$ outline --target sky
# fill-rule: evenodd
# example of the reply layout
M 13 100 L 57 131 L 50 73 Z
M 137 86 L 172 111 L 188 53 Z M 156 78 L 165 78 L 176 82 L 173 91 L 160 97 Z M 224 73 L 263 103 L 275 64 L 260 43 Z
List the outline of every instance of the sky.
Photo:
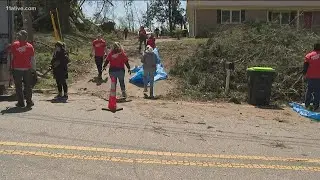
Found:
M 115 19 L 116 24 L 120 24 L 119 23 L 118 19 L 125 16 L 125 12 L 124 3 L 122 0 L 112 0 L 112 2 L 114 5 L 113 9 L 111 6 L 110 11 L 110 13 L 108 13 L 108 17 L 111 19 Z M 135 15 L 140 17 L 136 17 L 135 20 L 136 27 L 139 27 L 140 25 L 138 19 L 139 18 L 141 18 L 141 11 L 145 12 L 147 8 L 147 0 L 134 0 L 133 4 L 133 8 L 136 13 Z M 92 2 L 87 2 L 84 4 L 82 9 L 83 9 L 84 14 L 88 17 L 93 17 L 93 15 L 97 10 L 97 1 L 93 0 L 90 1 Z M 184 9 L 186 6 L 186 1 L 181 1 L 181 5 Z

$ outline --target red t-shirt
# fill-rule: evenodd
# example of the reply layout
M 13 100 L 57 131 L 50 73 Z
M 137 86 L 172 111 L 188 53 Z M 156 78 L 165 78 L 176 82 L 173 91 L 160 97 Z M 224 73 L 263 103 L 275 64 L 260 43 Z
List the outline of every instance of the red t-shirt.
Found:
M 126 54 L 123 51 L 119 53 L 115 53 L 114 51 L 111 51 L 108 55 L 106 59 L 106 61 L 109 61 L 110 65 L 110 69 L 122 69 L 126 68 L 124 67 L 126 62 L 128 62 L 128 58 Z
M 95 56 L 103 57 L 105 53 L 106 43 L 103 39 L 98 39 L 94 40 L 92 44 L 94 48 L 95 52 Z
M 13 56 L 11 67 L 14 68 L 30 69 L 32 68 L 31 57 L 35 56 L 34 55 L 34 49 L 32 45 L 30 43 L 26 42 L 24 42 L 16 41 L 11 44 L 10 50 Z
M 307 71 L 306 78 L 315 79 L 320 79 L 320 51 L 313 51 L 309 53 L 305 56 L 305 62 L 308 62 L 309 64 L 308 70 Z
M 155 38 L 149 38 L 147 41 L 147 45 L 149 45 L 154 49 L 156 47 L 155 42 Z

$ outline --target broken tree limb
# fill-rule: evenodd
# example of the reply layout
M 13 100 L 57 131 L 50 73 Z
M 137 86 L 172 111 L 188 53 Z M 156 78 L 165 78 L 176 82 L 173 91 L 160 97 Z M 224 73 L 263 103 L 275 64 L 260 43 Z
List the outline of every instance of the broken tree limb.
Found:
M 32 22 L 34 23 L 32 24 L 36 24 L 41 20 L 47 17 L 48 15 L 49 14 L 45 14 L 41 16 Z
M 295 82 L 289 89 L 293 89 L 293 88 L 301 79 L 302 77 L 303 79 L 303 75 L 300 75 L 299 77 Z

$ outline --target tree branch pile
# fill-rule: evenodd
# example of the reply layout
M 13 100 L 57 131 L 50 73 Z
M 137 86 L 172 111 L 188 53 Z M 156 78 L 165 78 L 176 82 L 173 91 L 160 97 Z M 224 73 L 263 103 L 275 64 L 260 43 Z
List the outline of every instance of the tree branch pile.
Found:
M 204 44 L 200 45 L 195 53 L 190 55 L 190 57 L 184 61 L 177 61 L 170 73 L 182 79 L 182 92 L 186 95 L 205 100 L 211 100 L 217 98 L 225 98 L 224 91 L 226 73 L 224 67 L 224 62 L 230 61 L 235 63 L 235 70 L 232 74 L 230 87 L 232 95 L 241 100 L 246 100 L 247 96 L 247 77 L 246 68 L 256 66 L 271 67 L 277 70 L 277 76 L 273 85 L 272 96 L 272 101 L 298 101 L 303 98 L 304 90 L 304 84 L 300 82 L 302 77 L 301 73 L 305 54 L 313 48 L 313 44 L 319 40 L 317 35 L 308 31 L 298 31 L 290 27 L 278 27 L 262 24 L 253 24 L 237 27 L 216 33 Z

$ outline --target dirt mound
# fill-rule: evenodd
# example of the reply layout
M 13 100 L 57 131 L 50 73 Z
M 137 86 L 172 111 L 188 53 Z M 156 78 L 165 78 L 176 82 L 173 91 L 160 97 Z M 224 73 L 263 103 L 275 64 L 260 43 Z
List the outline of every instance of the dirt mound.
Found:
M 210 100 L 217 98 L 224 98 L 224 89 L 226 73 L 224 67 L 225 61 L 230 61 L 235 63 L 235 70 L 232 74 L 230 87 L 232 96 L 242 100 L 246 100 L 247 84 L 247 76 L 246 71 L 247 67 L 256 66 L 265 66 L 275 68 L 277 72 L 277 76 L 273 85 L 272 96 L 272 100 L 277 101 L 282 101 L 301 100 L 304 90 L 301 80 L 301 74 L 304 56 L 308 51 L 312 49 L 314 43 L 319 39 L 316 34 L 306 31 L 297 31 L 291 27 L 276 27 L 268 25 L 257 24 L 253 25 L 246 25 L 213 34 L 211 38 L 205 43 L 199 46 L 195 53 L 184 61 L 176 61 L 176 62 L 170 73 L 183 79 L 182 83 L 182 87 L 183 94 L 197 99 Z

